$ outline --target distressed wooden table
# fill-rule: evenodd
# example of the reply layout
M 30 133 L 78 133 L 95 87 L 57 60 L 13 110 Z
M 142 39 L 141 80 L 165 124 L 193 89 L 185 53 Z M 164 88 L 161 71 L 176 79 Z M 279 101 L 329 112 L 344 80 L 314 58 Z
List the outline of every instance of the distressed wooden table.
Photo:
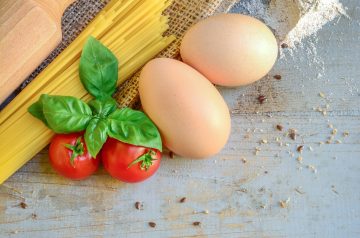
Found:
M 221 153 L 207 160 L 191 160 L 165 157 L 158 173 L 146 182 L 138 184 L 126 184 L 115 181 L 102 169 L 86 181 L 74 182 L 61 178 L 50 168 L 46 152 L 40 154 L 0 186 L 0 237 L 225 237 L 338 237 L 360 237 L 360 64 L 360 9 L 357 0 L 344 0 L 343 4 L 347 6 L 350 19 L 341 18 L 337 24 L 328 24 L 319 32 L 316 48 L 312 47 L 313 39 L 309 38 L 303 47 L 292 53 L 285 51 L 285 57 L 281 58 L 268 77 L 248 87 L 232 89 L 220 89 L 232 112 L 232 133 L 228 143 Z M 144 207 L 138 211 L 135 207 L 135 202 L 141 202 Z M 267 99 L 261 104 L 257 98 L 262 94 Z M 289 129 L 297 130 L 293 140 Z M 276 74 L 282 75 L 282 80 L 273 79 Z M 155 222 L 157 227 L 150 227 L 149 222 Z M 277 130 L 275 125 L 281 125 L 282 131 Z

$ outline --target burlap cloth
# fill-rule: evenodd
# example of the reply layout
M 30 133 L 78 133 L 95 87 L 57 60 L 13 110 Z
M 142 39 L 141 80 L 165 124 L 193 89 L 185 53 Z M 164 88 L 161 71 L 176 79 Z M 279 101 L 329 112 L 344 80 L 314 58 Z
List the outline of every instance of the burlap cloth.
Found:
M 158 55 L 161 57 L 179 58 L 179 47 L 182 37 L 188 28 L 201 19 L 220 12 L 228 12 L 237 1 L 238 0 L 174 0 L 172 5 L 163 13 L 170 16 L 169 23 L 169 30 L 165 33 L 168 35 L 173 34 L 178 38 L 170 46 Z M 60 44 L 49 56 L 26 80 L 17 90 L 13 96 L 14 96 L 34 78 L 65 48 L 73 41 L 76 37 L 96 15 L 110 0 L 76 0 L 65 12 L 63 16 L 62 23 L 63 38 Z M 119 87 L 115 95 L 116 99 L 121 106 L 137 107 L 139 105 L 138 88 L 138 72 Z

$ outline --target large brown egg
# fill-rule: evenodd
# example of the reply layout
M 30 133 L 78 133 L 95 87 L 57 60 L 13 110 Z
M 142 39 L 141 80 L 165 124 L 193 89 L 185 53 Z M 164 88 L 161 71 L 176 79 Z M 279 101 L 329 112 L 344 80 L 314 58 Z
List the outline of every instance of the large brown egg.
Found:
M 177 60 L 162 58 L 152 60 L 146 64 L 142 71 L 140 76 L 139 89 L 141 101 L 144 111 L 158 127 L 162 136 L 164 145 L 169 149 L 175 153 L 182 156 L 194 158 L 204 158 L 218 153 L 226 143 L 230 133 L 231 124 L 229 110 L 224 100 L 216 88 L 201 74 L 189 66 Z
M 183 61 L 200 72 L 214 84 L 225 86 L 240 86 L 249 84 L 260 79 L 268 73 L 273 66 L 277 58 L 278 52 L 277 42 L 271 30 L 263 23 L 255 18 L 238 14 L 220 14 L 208 18 L 194 25 L 185 35 L 182 41 L 180 50 Z

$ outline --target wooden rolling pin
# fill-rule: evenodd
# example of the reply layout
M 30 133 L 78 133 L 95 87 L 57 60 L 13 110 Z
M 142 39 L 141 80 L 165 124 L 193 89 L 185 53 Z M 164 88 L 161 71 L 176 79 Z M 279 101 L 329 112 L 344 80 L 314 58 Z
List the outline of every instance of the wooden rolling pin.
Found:
M 2 103 L 51 52 L 61 41 L 62 37 L 61 24 L 61 18 L 64 11 L 74 0 L 0 0 L 0 104 Z

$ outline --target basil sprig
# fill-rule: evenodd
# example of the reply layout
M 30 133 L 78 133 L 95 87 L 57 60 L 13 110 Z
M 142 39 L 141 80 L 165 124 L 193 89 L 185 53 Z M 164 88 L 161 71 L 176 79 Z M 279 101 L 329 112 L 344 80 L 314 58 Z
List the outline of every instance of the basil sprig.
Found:
M 83 49 L 81 56 L 79 70 L 79 74 L 81 82 L 89 93 L 96 98 L 105 98 L 110 97 L 115 92 L 116 88 L 116 83 L 118 79 L 118 61 L 116 57 L 112 52 L 93 37 L 89 37 Z
M 90 122 L 85 132 L 85 142 L 89 151 L 89 152 L 92 156 L 96 156 L 101 149 L 103 145 L 106 141 L 108 137 L 108 127 L 107 120 L 105 119 L 93 118 Z
M 33 116 L 39 119 L 49 128 L 57 133 L 65 134 L 74 132 L 85 131 L 85 143 L 91 156 L 96 157 L 109 136 L 123 142 L 139 146 L 157 149 L 162 151 L 162 143 L 160 134 L 157 128 L 154 124 L 143 112 L 126 108 L 118 109 L 116 101 L 110 96 L 115 92 L 116 88 L 118 61 L 111 51 L 95 39 L 90 37 L 84 47 L 80 62 L 80 75 L 81 81 L 90 94 L 96 97 L 87 104 L 78 98 L 67 96 L 54 96 L 45 94 L 41 95 L 40 99 L 29 107 L 28 110 Z
M 109 115 L 108 120 L 109 129 L 108 134 L 111 137 L 124 142 L 140 146 L 147 145 L 147 147 L 161 149 L 162 145 L 160 134 L 158 130 L 151 120 L 142 112 L 133 110 L 129 108 L 122 108 L 124 109 L 114 111 L 113 113 Z
M 74 97 L 64 96 L 52 96 L 44 94 L 40 97 L 39 101 L 31 105 L 28 110 L 33 116 L 39 119 L 44 122 L 47 126 L 57 133 L 67 133 L 76 132 L 80 131 L 85 130 L 88 124 L 92 118 L 92 111 L 88 105 L 79 99 Z
M 28 112 L 36 118 L 40 120 L 48 127 L 49 127 L 47 121 L 43 112 L 43 106 L 42 101 L 40 98 L 38 101 L 34 103 L 28 108 Z
M 117 109 L 117 102 L 112 98 L 109 98 L 105 99 L 94 99 L 92 100 L 88 103 L 93 112 L 100 117 L 106 117 Z

